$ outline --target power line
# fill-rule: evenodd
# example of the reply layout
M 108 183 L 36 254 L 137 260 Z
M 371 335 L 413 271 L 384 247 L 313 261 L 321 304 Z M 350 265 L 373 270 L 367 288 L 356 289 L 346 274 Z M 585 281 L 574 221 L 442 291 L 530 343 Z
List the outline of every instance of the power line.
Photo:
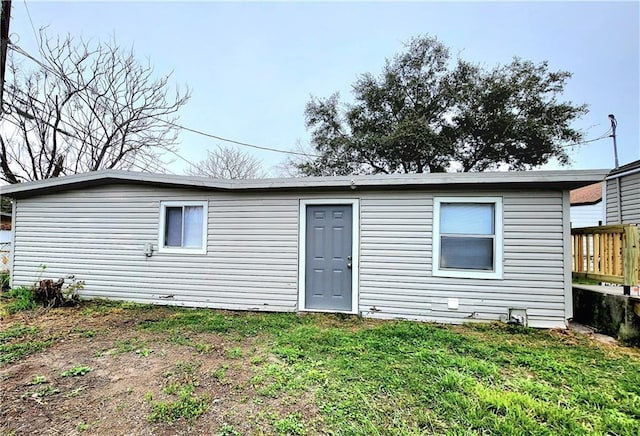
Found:
M 39 49 L 41 49 L 40 44 L 40 38 L 35 28 L 26 0 L 23 0 L 25 8 L 28 18 L 29 21 L 34 34 L 35 39 L 38 44 Z
M 581 141 L 576 143 L 570 144 L 561 145 L 561 147 L 569 147 L 581 145 L 585 144 L 602 140 L 611 136 L 608 134 L 610 133 L 612 129 L 611 128 L 604 133 L 604 134 L 599 137 L 587 140 Z
M 223 137 L 197 129 L 189 127 L 151 115 L 149 117 L 156 120 L 173 127 L 209 138 L 242 146 L 278 153 L 316 158 L 322 157 L 314 154 L 272 148 L 235 140 Z M 20 54 L 26 57 L 39 65 L 43 68 L 60 78 L 67 80 L 69 78 L 62 77 L 60 73 L 56 71 L 15 44 L 10 43 L 10 48 Z M 563 148 L 581 145 L 602 140 L 609 137 L 610 129 L 602 135 L 603 136 L 570 144 L 561 145 Z M 160 147 L 176 156 L 190 165 L 195 166 L 193 162 L 190 161 L 175 151 L 164 147 Z M 115 104 L 119 103 L 101 94 L 101 97 Z M 35 35 L 35 28 L 32 21 L 31 24 Z M 96 90 L 90 89 L 94 94 L 98 94 Z M 31 18 L 27 8 L 27 10 L 31 22 Z
M 252 144 L 223 137 L 192 128 L 163 119 L 154 115 L 150 115 L 149 117 L 178 129 L 186 131 L 217 140 L 247 147 L 284 154 L 294 155 L 317 158 L 321 156 L 306 153 L 280 149 Z M 15 44 L 10 44 L 11 49 L 33 61 L 48 71 L 62 79 L 68 80 L 68 78 L 61 77 L 60 73 L 56 71 Z M 119 103 L 103 95 L 101 97 L 118 105 Z M 98 94 L 95 90 L 90 89 L 91 92 Z M 184 157 L 178 156 L 182 159 L 188 162 Z
M 121 160 L 126 164 L 136 168 L 142 171 L 147 172 L 149 171 L 149 168 L 146 168 L 139 165 L 134 161 L 129 161 L 124 158 Z M 67 142 L 66 145 L 80 154 L 84 152 L 78 147 L 75 144 Z M 8 119 L 4 119 L 19 128 L 23 127 L 12 120 Z M 64 169 L 74 173 L 78 172 L 71 168 L 65 166 Z M 170 169 L 164 168 L 168 173 L 175 174 Z M 73 138 L 80 140 L 80 139 L 72 135 L 68 135 Z M 40 119 L 38 120 L 45 123 L 46 122 Z M 90 136 L 92 135 L 87 135 L 93 139 L 96 139 Z M 156 166 L 155 170 L 159 169 Z M 11 105 L 12 107 L 16 108 L 15 106 Z
M 56 71 L 18 46 L 14 44 L 11 44 L 11 48 L 18 53 L 24 56 L 33 61 L 39 65 L 46 70 L 50 72 L 59 78 L 64 80 L 68 80 L 68 78 L 60 76 L 62 75 Z M 172 150 L 166 147 L 160 146 L 158 147 L 162 149 L 173 154 L 182 160 L 195 167 L 195 164 L 182 156 L 174 150 Z M 153 118 L 161 121 L 168 124 L 173 125 L 173 123 L 167 121 L 160 118 L 151 116 Z M 103 95 L 101 97 L 106 99 L 110 101 L 115 104 L 119 104 L 119 103 Z M 98 93 L 91 88 L 87 88 L 93 93 L 97 95 Z M 34 98 L 42 105 L 43 103 Z M 65 124 L 69 125 L 69 124 L 63 121 Z M 96 139 L 92 137 L 92 139 Z
M 308 157 L 319 157 L 321 156 L 305 153 L 286 150 L 282 150 L 248 143 L 243 142 L 225 138 L 198 130 L 180 125 L 169 121 L 156 118 L 152 116 L 154 118 L 167 124 L 177 128 L 207 137 L 230 143 L 253 148 L 269 151 L 280 153 L 303 156 Z
M 55 127 L 45 120 L 30 114 L 28 114 L 20 108 L 10 103 L 5 103 L 16 110 L 18 114 L 24 117 L 37 120 L 53 128 L 64 135 L 82 142 L 82 139 L 70 133 Z M 135 160 L 129 161 L 124 158 L 122 160 L 126 164 L 141 170 L 142 171 L 149 171 L 149 168 L 138 165 Z M 72 143 L 67 142 L 67 146 L 78 152 L 78 159 L 83 150 Z M 5 119 L 18 128 L 22 128 L 22 126 L 12 120 L 5 118 Z M 87 134 L 88 137 L 97 142 L 99 142 L 93 135 Z M 60 118 L 60 122 L 61 122 L 71 127 L 71 124 Z M 168 173 L 175 174 L 170 169 L 164 168 Z M 74 169 L 63 167 L 67 170 L 76 173 Z M 145 162 L 142 158 L 142 162 L 150 166 L 151 166 L 149 162 Z M 158 170 L 157 166 L 154 170 Z M 167 151 L 171 151 L 168 148 Z M 34 99 L 40 103 L 38 100 Z
M 47 121 L 30 114 L 15 105 L 8 104 L 13 108 L 22 116 L 27 118 L 36 119 L 63 134 L 83 142 L 82 139 L 75 136 L 71 133 L 54 126 Z M 29 95 L 22 91 L 16 89 L 11 91 L 11 95 L 18 100 L 18 101 L 26 106 L 28 103 L 16 94 L 16 91 L 20 92 L 32 100 L 38 103 L 44 107 L 45 103 L 30 95 Z M 159 145 L 157 146 L 168 152 L 173 154 L 193 166 L 195 166 L 192 162 L 181 156 L 173 150 L 165 146 Z M 60 117 L 58 121 L 70 127 L 74 126 Z M 95 137 L 87 132 L 87 136 L 96 142 L 101 142 Z

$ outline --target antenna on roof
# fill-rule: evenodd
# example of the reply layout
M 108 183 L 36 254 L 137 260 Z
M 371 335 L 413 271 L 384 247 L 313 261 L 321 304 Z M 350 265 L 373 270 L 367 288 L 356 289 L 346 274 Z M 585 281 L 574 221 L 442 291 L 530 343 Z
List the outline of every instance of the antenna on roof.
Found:
M 608 117 L 611 123 L 612 134 L 609 136 L 613 138 L 614 158 L 615 169 L 619 167 L 618 155 L 617 151 L 616 134 L 617 120 L 616 120 L 614 115 L 609 113 Z

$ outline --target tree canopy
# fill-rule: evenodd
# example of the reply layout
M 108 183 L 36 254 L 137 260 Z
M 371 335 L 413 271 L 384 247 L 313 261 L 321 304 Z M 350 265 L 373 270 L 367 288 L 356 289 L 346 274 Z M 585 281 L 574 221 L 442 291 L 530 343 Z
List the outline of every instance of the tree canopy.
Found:
M 337 175 L 383 173 L 411 173 L 457 171 L 481 171 L 505 167 L 511 170 L 523 170 L 540 166 L 554 158 L 565 165 L 570 161 L 563 144 L 581 141 L 583 133 L 571 127 L 572 122 L 587 112 L 586 106 L 559 100 L 571 73 L 563 71 L 550 71 L 547 62 L 536 63 L 515 58 L 509 64 L 488 69 L 480 65 L 462 60 L 452 61 L 448 48 L 434 37 L 425 36 L 412 39 L 406 44 L 406 51 L 387 60 L 379 76 L 368 73 L 359 76 L 353 86 L 353 103 L 342 103 L 337 93 L 325 98 L 312 97 L 305 109 L 306 124 L 311 133 L 311 144 L 318 158 L 290 163 L 304 175 Z
M 170 75 L 156 76 L 151 65 L 138 62 L 131 50 L 123 50 L 116 44 L 93 44 L 75 41 L 72 37 L 48 38 L 41 33 L 40 62 L 34 70 L 25 67 L 25 54 L 14 46 L 10 53 L 0 136 L 0 178 L 9 183 L 43 179 L 69 174 L 106 169 L 140 169 L 152 171 L 163 171 L 162 155 L 173 148 L 177 138 L 176 113 L 188 100 L 190 94 L 171 90 L 169 84 Z

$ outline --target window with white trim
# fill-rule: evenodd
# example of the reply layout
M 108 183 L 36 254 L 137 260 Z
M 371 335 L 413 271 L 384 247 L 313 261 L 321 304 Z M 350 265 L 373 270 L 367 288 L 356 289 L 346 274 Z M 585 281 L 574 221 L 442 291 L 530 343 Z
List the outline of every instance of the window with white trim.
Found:
M 189 201 L 185 202 L 175 201 L 161 201 L 159 237 L 159 252 L 187 253 L 198 254 L 205 254 L 207 243 L 207 201 Z
M 433 230 L 433 275 L 438 276 L 474 278 L 502 278 L 502 257 L 503 247 L 502 224 L 502 197 L 436 197 L 434 201 Z

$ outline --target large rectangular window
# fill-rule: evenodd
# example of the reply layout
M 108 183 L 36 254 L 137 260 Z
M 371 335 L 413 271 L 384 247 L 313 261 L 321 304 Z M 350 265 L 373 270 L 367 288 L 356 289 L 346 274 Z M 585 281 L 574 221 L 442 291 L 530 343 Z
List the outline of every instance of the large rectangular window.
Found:
M 439 276 L 478 278 L 502 278 L 502 199 L 497 197 L 443 197 L 434 199 L 433 234 L 433 274 Z
M 207 233 L 207 201 L 178 202 L 161 202 L 160 228 L 159 231 L 159 251 L 164 252 L 187 253 L 202 254 L 206 253 Z

